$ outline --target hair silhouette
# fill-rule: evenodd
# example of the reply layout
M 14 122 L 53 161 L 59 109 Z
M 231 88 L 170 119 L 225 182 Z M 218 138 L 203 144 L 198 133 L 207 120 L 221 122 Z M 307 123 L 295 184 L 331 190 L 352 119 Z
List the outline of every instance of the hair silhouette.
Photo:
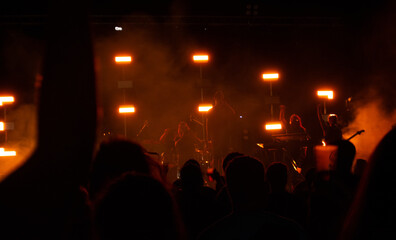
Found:
M 135 239 L 180 239 L 181 235 L 181 231 L 180 224 L 173 200 L 171 196 L 163 185 L 158 181 L 151 177 L 137 174 L 125 173 L 114 181 L 101 195 L 96 202 L 94 215 L 95 229 L 98 239 L 123 239 L 127 237 Z

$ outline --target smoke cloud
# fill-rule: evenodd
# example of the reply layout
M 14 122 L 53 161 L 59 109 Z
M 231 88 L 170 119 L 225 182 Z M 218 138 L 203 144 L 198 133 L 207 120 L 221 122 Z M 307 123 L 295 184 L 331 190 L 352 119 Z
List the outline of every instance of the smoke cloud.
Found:
M 355 146 L 357 151 L 356 159 L 360 158 L 368 160 L 371 154 L 379 142 L 384 136 L 396 123 L 396 110 L 390 111 L 384 108 L 384 99 L 376 97 L 378 98 L 372 98 L 375 100 L 369 101 L 364 101 L 357 103 L 354 112 L 355 117 L 353 121 L 344 129 L 343 136 L 347 139 L 357 132 L 357 131 L 364 130 L 366 131 L 360 135 L 356 136 L 350 140 Z
M 14 128 L 7 131 L 7 141 L 5 145 L 5 151 L 16 151 L 16 156 L 10 157 L 2 157 L 0 160 L 0 181 L 2 180 L 13 171 L 20 166 L 27 160 L 34 150 L 37 142 L 37 119 L 36 106 L 33 104 L 24 104 L 11 109 L 7 110 L 7 122 L 13 124 Z

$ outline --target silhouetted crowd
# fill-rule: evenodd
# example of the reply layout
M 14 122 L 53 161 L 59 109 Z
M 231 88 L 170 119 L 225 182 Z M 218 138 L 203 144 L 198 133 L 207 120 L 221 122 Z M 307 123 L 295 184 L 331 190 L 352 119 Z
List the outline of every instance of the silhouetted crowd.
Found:
M 173 182 L 168 181 L 166 168 L 157 161 L 139 144 L 125 139 L 111 139 L 104 141 L 95 150 L 96 132 L 96 114 L 95 79 L 92 47 L 87 32 L 86 15 L 71 4 L 60 9 L 55 7 L 44 65 L 44 78 L 41 89 L 39 107 L 39 132 L 37 148 L 25 163 L 0 183 L 0 238 L 5 239 L 173 239 L 177 240 L 234 239 L 386 239 L 396 235 L 396 150 L 396 127 L 389 131 L 383 138 L 368 160 L 359 160 L 353 165 L 356 152 L 355 146 L 349 141 L 343 140 L 334 143 L 338 148 L 331 171 L 318 171 L 314 168 L 306 172 L 302 181 L 287 189 L 288 167 L 284 163 L 275 161 L 265 168 L 262 162 L 253 157 L 237 152 L 231 152 L 222 160 L 221 169 L 215 169 L 211 175 L 216 187 L 208 186 L 200 164 L 196 159 L 184 159 L 179 178 Z
M 97 239 L 114 239 L 128 237 L 139 239 L 302 239 L 341 239 L 349 229 L 350 212 L 361 204 L 364 199 L 356 197 L 359 188 L 359 196 L 367 187 L 361 179 L 364 171 L 368 172 L 370 168 L 364 170 L 366 161 L 361 159 L 352 167 L 356 152 L 354 146 L 351 142 L 344 140 L 337 142 L 338 150 L 334 170 L 318 172 L 315 168 L 308 171 L 303 181 L 294 186 L 292 191 L 287 190 L 288 174 L 287 166 L 281 162 L 273 162 L 265 169 L 261 161 L 238 152 L 232 152 L 223 160 L 223 177 L 216 169 L 211 176 L 216 183 L 215 189 L 204 184 L 206 177 L 199 162 L 193 159 L 186 161 L 180 171 L 180 178 L 172 183 L 167 181 L 165 169 L 146 154 L 144 149 L 137 144 L 126 140 L 112 140 L 102 143 L 93 163 L 90 180 L 86 193 L 86 199 L 92 209 L 90 227 Z M 384 159 L 370 159 L 370 163 L 377 161 L 387 161 Z M 387 135 L 395 137 L 396 128 Z M 381 148 L 382 142 L 376 151 Z
M 373 239 L 395 231 L 395 193 L 392 176 L 395 163 L 395 154 L 393 148 L 396 142 L 396 127 L 385 136 L 368 161 L 360 159 L 352 166 L 356 153 L 354 145 L 350 141 L 342 140 L 337 143 L 338 151 L 333 170 L 319 172 L 314 168 L 308 171 L 303 181 L 294 186 L 292 191 L 287 190 L 288 172 L 287 166 L 281 162 L 273 162 L 265 169 L 261 161 L 238 152 L 229 153 L 223 161 L 223 176 L 216 169 L 211 176 L 216 183 L 216 188 L 208 187 L 200 163 L 192 158 L 186 161 L 180 171 L 180 178 L 172 183 L 168 182 L 166 169 L 149 155 L 139 144 L 123 139 L 113 139 L 102 142 L 94 158 L 87 183 L 78 189 L 70 189 L 74 196 L 65 222 L 55 222 L 62 228 L 62 235 L 53 239 L 213 239 Z M 7 216 L 14 216 L 5 205 L 1 205 L 3 212 L 2 227 L 7 226 Z M 16 231 L 14 239 L 24 239 L 26 232 L 20 235 Z M 47 216 L 35 216 L 30 220 L 40 221 Z M 24 231 L 23 224 L 29 224 L 23 221 L 21 225 L 11 226 Z M 45 222 L 37 222 L 38 226 L 47 227 Z

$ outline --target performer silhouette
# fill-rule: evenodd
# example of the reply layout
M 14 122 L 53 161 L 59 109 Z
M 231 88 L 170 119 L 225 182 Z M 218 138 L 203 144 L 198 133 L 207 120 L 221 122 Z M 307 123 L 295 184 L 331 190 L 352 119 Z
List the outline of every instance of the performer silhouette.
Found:
M 227 154 L 233 151 L 235 143 L 235 136 L 236 117 L 235 110 L 225 101 L 223 91 L 217 91 L 214 95 L 214 106 L 208 113 L 208 138 L 211 143 L 212 149 L 212 166 L 218 171 L 222 171 L 222 166 L 221 168 L 222 160 Z
M 329 114 L 327 120 L 329 121 L 324 121 L 320 113 L 320 105 L 317 105 L 317 114 L 323 133 L 325 143 L 328 145 L 334 144 L 339 141 L 343 139 L 342 134 L 341 128 L 338 123 L 338 116 L 335 114 Z
M 284 128 L 286 129 L 286 134 L 297 134 L 296 138 L 287 141 L 287 149 L 291 156 L 298 166 L 300 166 L 306 157 L 307 153 L 307 148 L 306 144 L 310 137 L 307 135 L 306 128 L 302 124 L 301 117 L 296 114 L 292 114 L 289 119 L 289 122 L 286 121 L 285 116 L 285 111 L 286 107 L 282 104 L 280 107 L 280 119 Z

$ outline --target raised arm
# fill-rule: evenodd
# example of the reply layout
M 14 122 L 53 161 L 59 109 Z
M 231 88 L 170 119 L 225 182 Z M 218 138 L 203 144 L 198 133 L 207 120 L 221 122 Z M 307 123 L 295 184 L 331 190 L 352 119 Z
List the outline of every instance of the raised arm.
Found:
M 325 135 L 324 122 L 320 113 L 320 104 L 317 104 L 317 116 L 322 130 L 323 136 L 324 138 L 326 134 Z
M 70 0 L 72 1 L 50 1 L 51 5 L 48 20 L 48 40 L 45 47 L 43 76 L 38 115 L 38 141 L 36 150 L 26 163 L 6 178 L 0 185 L 0 210 L 4 222 L 0 222 L 5 231 L 9 231 L 15 239 L 54 238 L 67 238 L 73 223 L 70 217 L 81 213 L 76 205 L 81 199 L 78 188 L 86 181 L 92 156 L 96 132 L 96 101 L 94 68 L 92 47 L 88 25 L 88 16 L 85 1 Z
M 281 127 L 284 129 L 286 129 L 288 123 L 287 122 L 285 118 L 285 109 L 286 109 L 285 105 L 280 105 L 280 112 L 279 119 L 281 122 L 283 126 Z

